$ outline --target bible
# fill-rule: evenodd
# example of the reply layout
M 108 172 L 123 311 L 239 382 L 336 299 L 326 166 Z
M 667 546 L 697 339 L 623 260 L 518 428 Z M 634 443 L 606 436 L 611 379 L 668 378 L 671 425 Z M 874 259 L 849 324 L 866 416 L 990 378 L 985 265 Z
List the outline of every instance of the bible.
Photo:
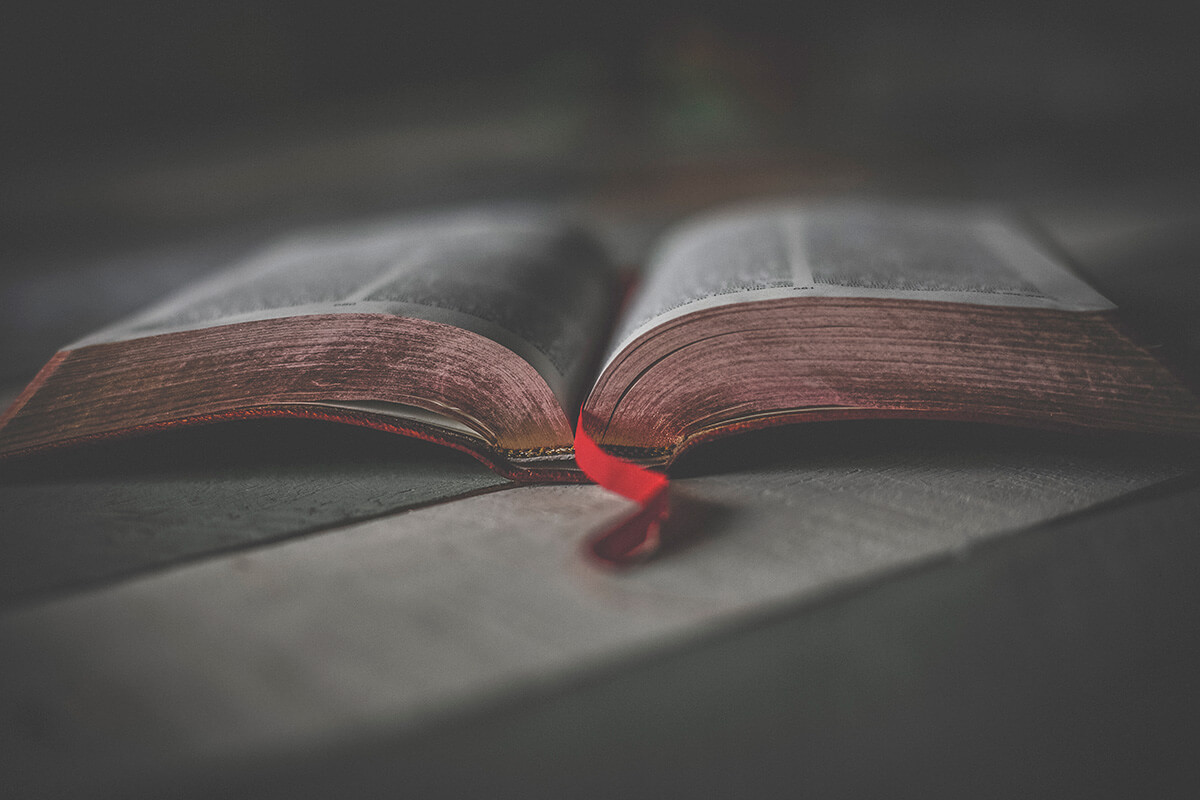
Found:
M 0 458 L 174 427 L 260 417 L 297 417 L 344 422 L 426 439 L 468 452 L 503 475 L 518 480 L 577 481 L 575 420 L 602 452 L 644 467 L 665 468 L 692 446 L 740 431 L 805 421 L 895 417 L 977 421 L 1068 430 L 1106 430 L 1194 436 L 1200 432 L 1200 403 L 1184 383 L 1123 328 L 1113 305 L 1072 272 L 1054 251 L 1012 218 L 992 210 L 843 201 L 818 204 L 773 203 L 722 210 L 686 222 L 664 235 L 631 288 L 595 236 L 563 215 L 525 210 L 466 211 L 300 233 L 276 242 L 135 316 L 61 349 L 0 417 Z

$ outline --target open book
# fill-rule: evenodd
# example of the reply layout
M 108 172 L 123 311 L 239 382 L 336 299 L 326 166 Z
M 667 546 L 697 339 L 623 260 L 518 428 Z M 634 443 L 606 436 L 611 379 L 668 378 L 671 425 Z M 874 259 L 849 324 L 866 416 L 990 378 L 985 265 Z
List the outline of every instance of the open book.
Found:
M 517 479 L 580 480 L 573 457 L 574 421 L 582 408 L 588 434 L 604 451 L 644 465 L 666 466 L 692 445 L 733 432 L 806 420 L 895 417 L 958 419 L 1055 428 L 1199 434 L 1200 402 L 1149 352 L 1123 332 L 1111 304 L 1004 216 L 979 210 L 842 203 L 812 206 L 772 205 L 728 211 L 689 222 L 663 238 L 637 286 L 627 294 L 605 251 L 591 235 L 553 215 L 524 212 L 463 213 L 293 236 L 132 318 L 59 351 L 0 419 L 0 457 L 178 425 L 275 415 L 336 420 L 416 436 L 468 451 L 503 474 Z

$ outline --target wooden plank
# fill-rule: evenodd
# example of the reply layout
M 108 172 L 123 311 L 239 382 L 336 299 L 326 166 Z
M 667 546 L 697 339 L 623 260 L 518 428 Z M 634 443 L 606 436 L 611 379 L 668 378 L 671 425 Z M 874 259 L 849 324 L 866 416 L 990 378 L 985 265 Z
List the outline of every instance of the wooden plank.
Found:
M 1169 449 L 968 427 L 870 424 L 799 428 L 731 444 L 719 461 L 692 461 L 679 486 L 694 498 L 691 541 L 667 556 L 627 572 L 603 572 L 580 560 L 582 533 L 628 510 L 624 502 L 588 486 L 525 487 L 434 506 L 167 571 L 104 589 L 12 611 L 0 618 L 0 747 L 12 762 L 12 774 L 39 783 L 127 788 L 131 781 L 268 753 L 301 752 L 378 732 L 413 731 L 473 708 L 534 692 L 628 658 L 738 626 L 778 608 L 804 604 L 936 558 L 967 553 L 972 545 L 1195 471 L 1194 458 Z M 70 774 L 51 769 L 66 760 L 76 765 Z
M 219 425 L 51 455 L 0 467 L 0 507 L 3 511 L 4 536 L 0 537 L 0 608 L 51 593 L 112 580 L 170 564 L 304 534 L 342 524 L 506 486 L 507 482 L 465 454 L 422 442 L 341 425 L 280 420 Z

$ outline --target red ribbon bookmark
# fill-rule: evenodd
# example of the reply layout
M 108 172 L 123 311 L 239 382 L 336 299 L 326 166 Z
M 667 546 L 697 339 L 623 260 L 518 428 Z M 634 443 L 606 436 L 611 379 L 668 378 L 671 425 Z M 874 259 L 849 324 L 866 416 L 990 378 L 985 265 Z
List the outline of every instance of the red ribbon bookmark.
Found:
M 594 422 L 594 418 L 581 411 L 574 440 L 575 460 L 587 477 L 601 486 L 638 503 L 641 508 L 633 514 L 591 536 L 585 543 L 586 550 L 598 561 L 611 566 L 623 566 L 647 557 L 659 548 L 661 524 L 668 518 L 670 510 L 668 498 L 669 480 L 665 475 L 634 464 L 603 451 L 587 433 L 585 421 Z

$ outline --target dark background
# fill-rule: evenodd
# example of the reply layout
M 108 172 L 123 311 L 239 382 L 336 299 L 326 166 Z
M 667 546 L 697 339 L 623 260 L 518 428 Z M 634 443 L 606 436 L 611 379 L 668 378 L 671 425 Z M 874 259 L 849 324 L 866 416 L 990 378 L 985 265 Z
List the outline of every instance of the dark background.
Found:
M 5 11 L 0 70 L 9 158 L 60 158 L 228 125 L 281 120 L 352 101 L 385 98 L 458 81 L 495 84 L 586 83 L 638 103 L 662 102 L 670 92 L 671 64 L 706 34 L 711 41 L 707 57 L 743 79 L 745 86 L 800 116 L 831 115 L 845 121 L 866 113 L 889 125 L 888 135 L 925 143 L 962 146 L 995 144 L 1001 136 L 1043 137 L 1058 144 L 1076 136 L 1083 146 L 1181 143 L 1181 125 L 1197 122 L 1194 81 L 1200 61 L 1186 4 L 894 3 L 858 0 L 835 4 L 720 0 L 706 3 L 617 2 L 395 3 L 361 0 L 341 3 L 229 0 L 27 4 Z
M 1107 172 L 1193 168 L 1200 58 L 1186 4 L 950 3 L 851 1 L 837 4 L 719 0 L 707 3 L 617 2 L 392 3 L 364 0 L 335 3 L 240 0 L 125 2 L 23 4 L 5 11 L 0 29 L 0 89 L 5 169 L 15 174 L 131 151 L 265 127 L 275 130 L 343 116 L 366 104 L 413 105 L 412 115 L 470 111 L 471 100 L 585 97 L 592 103 L 619 103 L 644 117 L 699 102 L 701 83 L 716 116 L 724 103 L 764 116 L 776 131 L 822 132 L 825 139 L 927 149 L 961 158 L 1017 149 L 1052 153 L 1078 167 Z

